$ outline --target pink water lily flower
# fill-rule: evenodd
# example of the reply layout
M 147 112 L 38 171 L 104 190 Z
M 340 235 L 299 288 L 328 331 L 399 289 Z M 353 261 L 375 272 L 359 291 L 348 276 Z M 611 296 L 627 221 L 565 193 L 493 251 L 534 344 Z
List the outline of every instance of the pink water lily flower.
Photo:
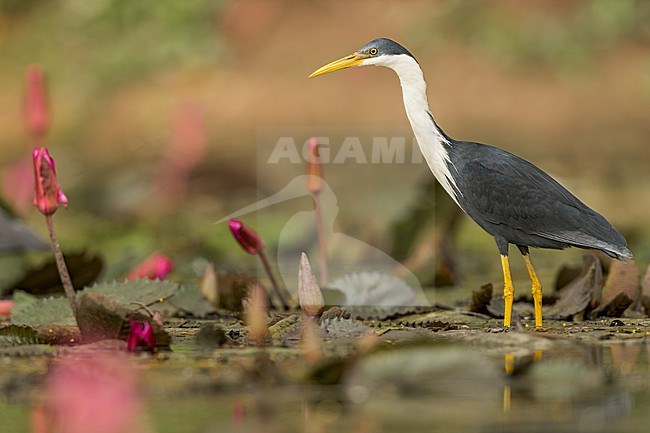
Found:
M 127 341 L 127 351 L 132 352 L 139 350 L 154 352 L 156 348 L 156 337 L 153 328 L 149 322 L 141 322 L 129 319 L 130 324 L 129 335 Z
M 173 269 L 174 267 L 173 261 L 168 257 L 160 253 L 154 253 L 129 273 L 127 277 L 129 279 L 141 278 L 156 279 L 162 280 L 166 278 Z
M 53 159 L 46 148 L 40 148 L 33 151 L 34 172 L 35 178 L 34 204 L 43 215 L 51 215 L 58 209 L 59 205 L 67 206 L 69 200 L 62 191 L 59 185 L 56 173 L 55 163 Z

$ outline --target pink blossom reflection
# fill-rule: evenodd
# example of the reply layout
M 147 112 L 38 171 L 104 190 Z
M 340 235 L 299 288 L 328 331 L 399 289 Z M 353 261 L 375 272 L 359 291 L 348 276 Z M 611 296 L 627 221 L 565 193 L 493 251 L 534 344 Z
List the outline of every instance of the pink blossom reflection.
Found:
M 44 409 L 53 433 L 148 433 L 152 431 L 147 427 L 142 415 L 143 403 L 135 366 L 128 357 L 103 352 L 87 357 L 66 358 L 53 365 L 45 382 Z

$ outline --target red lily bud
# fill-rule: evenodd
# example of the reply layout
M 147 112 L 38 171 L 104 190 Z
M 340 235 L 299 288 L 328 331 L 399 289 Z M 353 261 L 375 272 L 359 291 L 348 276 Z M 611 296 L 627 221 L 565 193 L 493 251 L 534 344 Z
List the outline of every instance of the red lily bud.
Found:
M 47 101 L 44 75 L 42 70 L 39 65 L 32 65 L 27 69 L 26 76 L 25 113 L 28 128 L 32 134 L 39 135 L 44 134 L 48 126 L 48 120 Z
M 163 280 L 173 269 L 173 261 L 168 257 L 159 253 L 154 253 L 129 273 L 127 277 L 128 279 L 132 280 L 136 278 L 143 278 Z
M 308 143 L 309 153 L 309 157 L 307 161 L 307 189 L 314 194 L 319 193 L 322 189 L 322 165 L 320 158 L 318 143 L 317 138 L 311 138 Z
M 252 255 L 259 254 L 266 245 L 256 232 L 243 224 L 240 220 L 234 219 L 229 219 L 229 227 L 235 238 L 245 251 Z
M 61 190 L 56 175 L 55 163 L 46 148 L 34 149 L 33 155 L 35 180 L 35 184 L 34 205 L 45 215 L 51 215 L 57 210 L 60 204 L 67 206 L 68 200 Z
M 138 348 L 147 351 L 154 352 L 156 348 L 156 339 L 153 328 L 149 322 L 138 322 L 130 319 L 130 324 L 129 335 L 127 341 L 127 350 L 130 352 L 134 352 Z

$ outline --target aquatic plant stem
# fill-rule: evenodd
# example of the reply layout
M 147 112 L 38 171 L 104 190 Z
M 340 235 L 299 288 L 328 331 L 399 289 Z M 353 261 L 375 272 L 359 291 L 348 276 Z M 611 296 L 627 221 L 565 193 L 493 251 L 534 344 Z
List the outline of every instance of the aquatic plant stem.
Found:
M 312 193 L 315 209 L 317 231 L 319 246 L 319 263 L 320 285 L 324 287 L 327 283 L 328 277 L 327 249 L 323 219 L 322 211 L 322 207 L 319 194 L 317 193 Z
M 55 260 L 62 284 L 64 288 L 66 296 L 67 297 L 76 319 L 76 296 L 74 287 L 62 252 L 54 231 L 52 215 L 50 213 L 49 215 L 45 215 Z
M 274 289 L 274 290 L 280 301 L 284 310 L 289 310 L 289 306 L 281 292 L 281 291 L 273 274 L 269 263 L 268 258 L 263 250 L 261 250 L 257 253 L 260 258 L 264 267 L 266 273 Z

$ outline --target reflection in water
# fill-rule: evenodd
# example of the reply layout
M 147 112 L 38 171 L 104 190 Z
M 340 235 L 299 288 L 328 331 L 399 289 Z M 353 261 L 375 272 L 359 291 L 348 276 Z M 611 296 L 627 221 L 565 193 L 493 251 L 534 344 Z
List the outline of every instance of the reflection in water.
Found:
M 531 363 L 542 359 L 543 355 L 543 351 L 539 350 L 535 350 L 532 355 L 520 356 L 518 360 L 513 353 L 506 353 L 504 356 L 504 368 L 506 376 L 512 376 L 518 374 L 530 366 Z M 503 412 L 506 416 L 509 412 L 511 407 L 512 391 L 511 386 L 509 381 L 505 381 L 503 389 Z
M 650 401 L 647 359 L 638 358 L 642 345 L 584 346 L 545 351 L 534 351 L 526 355 L 504 354 L 499 372 L 497 358 L 462 347 L 440 346 L 407 349 L 375 355 L 363 361 L 347 384 L 347 388 L 364 389 L 364 399 L 349 399 L 342 413 L 338 413 L 336 420 L 314 422 L 313 405 L 306 409 L 304 432 L 336 432 L 345 420 L 371 419 L 375 424 L 373 431 L 390 431 L 432 428 L 436 431 L 577 432 L 606 432 L 619 431 L 618 426 L 630 426 L 624 431 L 644 431 L 650 418 L 643 403 Z M 502 391 L 500 400 L 493 399 L 494 393 L 499 387 Z M 644 376 L 644 385 L 640 386 L 637 375 Z
M 631 426 L 631 431 L 643 431 L 650 417 L 645 409 L 639 414 L 634 412 L 636 399 L 633 393 L 637 391 L 638 401 L 646 401 L 650 398 L 648 360 L 639 358 L 643 345 L 613 344 L 609 346 L 585 345 L 563 350 L 550 351 L 543 361 L 541 350 L 530 355 L 518 356 L 508 353 L 504 355 L 504 369 L 507 377 L 503 385 L 503 423 L 497 431 L 612 432 L 619 423 Z M 640 374 L 644 381 L 638 380 Z M 632 419 L 633 414 L 639 419 Z
M 616 344 L 610 346 L 612 362 L 612 366 L 620 375 L 627 375 L 632 373 L 636 367 L 642 347 L 639 345 L 632 345 Z
M 499 353 L 497 348 L 463 343 L 419 342 L 396 346 L 386 345 L 361 357 L 346 373 L 342 382 L 329 385 L 310 384 L 303 379 L 311 367 L 300 359 L 287 360 L 281 351 L 269 353 L 277 363 L 280 380 L 252 380 L 250 357 L 238 355 L 226 363 L 210 356 L 188 363 L 182 360 L 197 355 L 190 352 L 178 353 L 162 364 L 147 361 L 146 369 L 138 370 L 132 357 L 121 357 L 105 365 L 102 360 L 74 360 L 74 369 L 64 360 L 53 363 L 53 373 L 46 375 L 46 403 L 56 391 L 58 403 L 68 398 L 91 407 L 103 400 L 98 410 L 118 407 L 125 420 L 139 424 L 132 432 L 279 432 L 325 433 L 330 432 L 459 431 L 482 432 L 587 432 L 592 433 L 645 432 L 650 424 L 650 371 L 647 354 L 650 344 L 599 344 L 561 343 L 543 351 L 503 350 Z M 64 410 L 46 404 L 48 417 Z M 113 394 L 99 393 L 100 389 L 112 390 Z M 0 422 L 5 407 L 0 405 Z M 135 371 L 147 373 L 136 378 Z
M 509 385 L 504 385 L 503 396 L 503 410 L 504 414 L 508 414 L 510 412 L 511 402 L 511 386 Z
M 135 364 L 131 356 L 124 352 L 110 351 L 94 352 L 81 349 L 72 355 L 65 356 L 52 365 L 47 375 L 40 404 L 34 408 L 32 416 L 32 432 L 75 433 L 147 433 L 151 432 L 143 412 L 143 396 Z

